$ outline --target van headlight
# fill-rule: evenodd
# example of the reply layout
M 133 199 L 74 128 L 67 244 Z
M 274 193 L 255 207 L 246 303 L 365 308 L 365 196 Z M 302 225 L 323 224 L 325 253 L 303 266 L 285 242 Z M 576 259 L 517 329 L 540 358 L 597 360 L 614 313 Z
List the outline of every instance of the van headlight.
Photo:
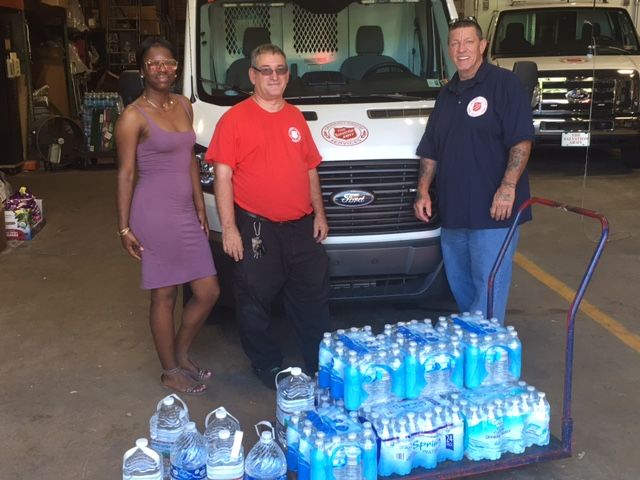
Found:
M 202 187 L 212 187 L 214 180 L 214 169 L 213 165 L 206 162 L 205 159 L 205 152 L 202 152 L 195 155 L 196 159 L 198 163 L 200 175 L 200 180 Z
M 531 104 L 531 108 L 534 108 L 541 104 L 542 96 L 542 92 L 539 84 L 536 84 L 534 88 L 532 93 Z

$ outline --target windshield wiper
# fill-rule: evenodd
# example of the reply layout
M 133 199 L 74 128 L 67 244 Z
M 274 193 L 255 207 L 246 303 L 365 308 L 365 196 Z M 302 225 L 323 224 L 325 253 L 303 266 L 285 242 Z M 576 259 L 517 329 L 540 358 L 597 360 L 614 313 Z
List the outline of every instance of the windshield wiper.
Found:
M 600 45 L 596 44 L 596 53 L 597 55 L 597 51 L 602 49 L 609 50 L 622 53 L 627 55 L 631 55 L 635 53 L 631 51 L 623 48 L 611 45 Z

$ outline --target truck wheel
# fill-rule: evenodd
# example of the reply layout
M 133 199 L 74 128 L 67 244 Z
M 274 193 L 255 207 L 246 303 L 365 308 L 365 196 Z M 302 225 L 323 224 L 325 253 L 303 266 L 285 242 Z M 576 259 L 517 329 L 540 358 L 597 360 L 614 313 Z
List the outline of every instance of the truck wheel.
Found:
M 631 168 L 640 168 L 640 153 L 637 148 L 628 147 L 621 149 L 621 158 L 623 163 L 627 166 Z

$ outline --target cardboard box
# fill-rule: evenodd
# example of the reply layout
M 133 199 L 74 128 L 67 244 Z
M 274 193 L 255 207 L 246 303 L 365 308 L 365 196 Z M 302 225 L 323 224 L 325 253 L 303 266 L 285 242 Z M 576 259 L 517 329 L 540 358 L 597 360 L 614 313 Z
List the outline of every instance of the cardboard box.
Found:
M 56 7 L 68 8 L 69 4 L 68 0 L 40 0 L 40 3 Z
M 38 232 L 43 228 L 46 223 L 43 208 L 43 203 L 42 199 L 35 199 L 42 214 L 41 221 L 34 225 L 27 224 L 19 218 L 16 218 L 16 212 L 4 210 L 5 235 L 8 240 L 32 240 Z
M 24 1 L 22 0 L 0 0 L 0 7 L 11 8 L 19 10 L 24 10 Z M 2 248 L 0 245 L 0 250 L 1 252 Z
M 160 25 L 158 21 L 154 20 L 140 20 L 140 33 L 143 35 L 160 35 Z
M 113 10 L 114 14 L 114 18 L 123 18 L 134 19 L 138 18 L 138 7 L 132 6 L 115 6 Z M 141 6 L 139 10 L 139 15 L 140 20 L 158 20 L 156 9 L 156 6 L 152 5 L 153 6 Z

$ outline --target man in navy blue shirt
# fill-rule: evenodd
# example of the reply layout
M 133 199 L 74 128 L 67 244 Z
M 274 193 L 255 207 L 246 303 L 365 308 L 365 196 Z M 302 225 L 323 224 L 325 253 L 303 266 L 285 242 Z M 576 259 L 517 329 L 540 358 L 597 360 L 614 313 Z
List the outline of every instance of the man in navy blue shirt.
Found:
M 512 211 L 530 196 L 526 167 L 534 138 L 534 132 L 530 101 L 519 79 L 511 72 L 484 62 L 483 55 L 487 43 L 478 24 L 472 19 L 461 19 L 449 26 L 448 52 L 458 71 L 440 93 L 417 150 L 421 160 L 415 208 L 416 217 L 428 223 L 433 212 L 429 188 L 435 176 L 442 222 L 441 242 L 446 273 L 459 310 L 487 313 L 487 285 L 488 277 L 512 220 Z M 494 315 L 503 323 L 511 278 L 512 260 L 518 237 L 517 230 L 494 285 Z M 531 220 L 531 213 L 527 210 L 521 217 L 520 222 Z

